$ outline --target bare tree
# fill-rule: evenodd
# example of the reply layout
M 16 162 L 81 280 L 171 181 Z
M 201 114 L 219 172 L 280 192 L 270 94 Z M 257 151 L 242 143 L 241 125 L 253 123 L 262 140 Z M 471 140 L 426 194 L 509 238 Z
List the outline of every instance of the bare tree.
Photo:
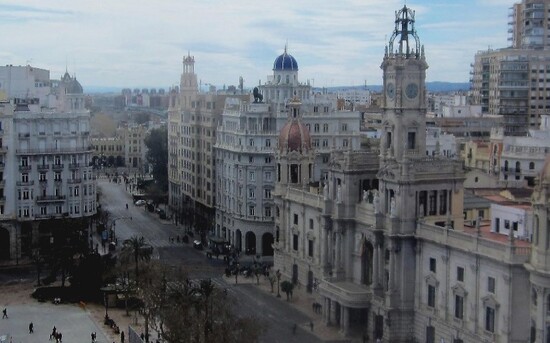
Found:
M 162 266 L 158 266 L 147 275 L 147 282 L 143 281 L 142 298 L 144 305 L 143 312 L 152 328 L 159 332 L 162 339 L 168 343 L 190 342 L 195 343 L 221 342 L 232 343 L 248 343 L 257 342 L 260 336 L 265 331 L 265 325 L 254 318 L 240 318 L 234 315 L 232 309 L 234 304 L 224 291 L 219 289 L 209 280 L 189 280 L 184 272 L 179 269 L 171 269 Z

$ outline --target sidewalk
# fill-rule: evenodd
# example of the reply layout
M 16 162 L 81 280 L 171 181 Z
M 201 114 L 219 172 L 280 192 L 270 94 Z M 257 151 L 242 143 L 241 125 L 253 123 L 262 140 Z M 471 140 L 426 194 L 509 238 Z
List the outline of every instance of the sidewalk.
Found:
M 338 328 L 327 326 L 322 322 L 322 314 L 313 312 L 312 304 L 320 301 L 316 297 L 316 293 L 307 293 L 305 287 L 294 287 L 292 298 L 287 302 L 285 293 L 280 292 L 281 297 L 280 300 L 286 303 L 304 314 L 310 318 L 313 325 L 313 332 L 311 332 L 310 321 L 297 324 L 304 330 L 313 333 L 321 341 L 332 341 L 353 342 L 352 338 L 346 337 L 339 333 Z M 277 293 L 277 284 L 275 283 L 273 288 L 275 292 L 271 293 L 271 286 L 268 280 L 262 275 L 259 280 L 259 285 L 257 285 L 257 281 L 255 276 L 251 276 L 247 278 L 243 276 L 238 276 L 238 284 L 253 284 L 259 289 L 276 297 Z M 229 284 L 235 285 L 235 276 L 228 277 L 224 275 L 223 279 Z M 281 279 L 281 282 L 285 280 Z

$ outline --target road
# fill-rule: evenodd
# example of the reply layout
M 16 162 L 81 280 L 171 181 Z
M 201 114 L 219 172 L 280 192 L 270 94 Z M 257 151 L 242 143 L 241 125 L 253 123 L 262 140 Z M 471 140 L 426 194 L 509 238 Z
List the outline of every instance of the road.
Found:
M 268 324 L 267 332 L 261 337 L 261 342 L 271 343 L 286 342 L 298 342 L 302 343 L 319 342 L 319 338 L 304 329 L 305 324 L 310 322 L 311 318 L 293 308 L 283 300 L 260 290 L 255 285 L 227 283 L 223 277 L 224 265 L 222 261 L 214 259 L 210 260 L 206 258 L 204 253 L 192 248 L 190 244 L 176 243 L 171 243 L 169 238 L 178 235 L 183 236 L 183 227 L 177 227 L 168 221 L 160 221 L 157 215 L 146 211 L 144 207 L 138 207 L 132 204 L 131 196 L 125 191 L 124 184 L 115 184 L 105 179 L 101 179 L 97 181 L 101 192 L 101 202 L 102 208 L 109 211 L 112 219 L 128 217 L 133 219 L 117 219 L 115 232 L 120 242 L 134 235 L 143 236 L 147 242 L 154 247 L 155 257 L 170 265 L 181 265 L 186 267 L 192 278 L 209 278 L 220 287 L 227 289 L 229 295 L 234 297 L 237 304 L 235 311 L 237 315 L 248 316 L 254 316 Z M 291 331 L 295 323 L 299 325 L 296 334 Z M 126 203 L 130 205 L 126 210 Z

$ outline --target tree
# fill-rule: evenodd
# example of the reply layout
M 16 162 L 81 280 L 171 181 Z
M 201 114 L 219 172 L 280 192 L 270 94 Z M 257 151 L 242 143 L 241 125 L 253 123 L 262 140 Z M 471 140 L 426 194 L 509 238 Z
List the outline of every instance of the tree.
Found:
M 145 139 L 145 144 L 148 149 L 146 157 L 148 162 L 152 167 L 152 171 L 153 177 L 161 189 L 165 192 L 168 190 L 168 136 L 166 126 L 161 128 L 151 130 L 149 135 Z
M 145 243 L 144 237 L 132 236 L 131 238 L 124 241 L 121 253 L 121 259 L 128 261 L 131 260 L 134 262 L 135 268 L 135 279 L 136 283 L 139 283 L 139 261 L 149 261 L 151 257 L 152 253 L 152 247 Z
M 142 290 L 143 312 L 153 329 L 160 333 L 160 338 L 167 343 L 194 342 L 199 343 L 206 342 L 248 343 L 257 342 L 260 336 L 265 330 L 265 325 L 254 318 L 240 318 L 235 315 L 232 310 L 234 303 L 223 291 L 218 288 L 209 280 L 189 280 L 186 273 L 180 269 L 170 269 L 165 266 L 159 265 L 155 268 L 151 268 Z
M 292 296 L 294 286 L 295 285 L 290 282 L 291 281 L 285 280 L 280 285 L 282 291 L 286 293 L 287 299 L 288 302 L 289 300 Z
M 269 284 L 270 282 L 271 289 L 271 293 L 274 293 L 274 285 L 277 280 L 277 277 L 274 275 L 269 275 L 268 278 Z

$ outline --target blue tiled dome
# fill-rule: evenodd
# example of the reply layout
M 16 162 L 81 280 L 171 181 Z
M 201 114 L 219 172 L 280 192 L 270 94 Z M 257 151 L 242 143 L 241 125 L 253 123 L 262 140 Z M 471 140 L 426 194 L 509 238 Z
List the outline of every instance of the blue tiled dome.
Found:
M 274 63 L 273 68 L 274 71 L 298 71 L 298 66 L 297 62 L 294 57 L 287 53 L 285 48 L 285 52 L 281 55 L 277 57 Z

